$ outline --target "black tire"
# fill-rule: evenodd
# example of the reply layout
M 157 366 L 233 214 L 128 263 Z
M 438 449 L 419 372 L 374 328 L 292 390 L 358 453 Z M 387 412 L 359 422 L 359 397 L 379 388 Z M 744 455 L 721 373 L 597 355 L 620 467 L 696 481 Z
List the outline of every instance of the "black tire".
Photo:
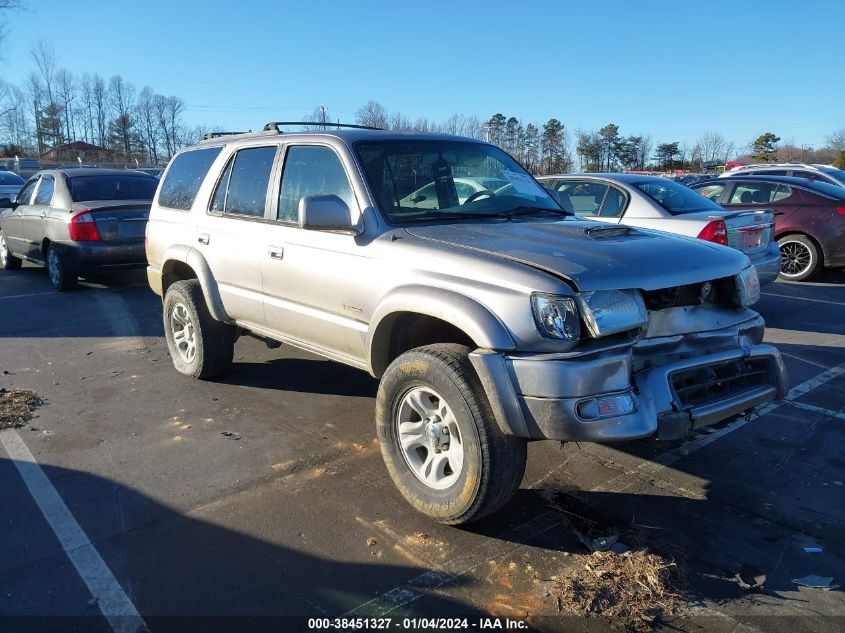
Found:
M 205 379 L 220 375 L 231 368 L 234 352 L 235 330 L 233 326 L 216 320 L 210 314 L 200 284 L 197 280 L 184 280 L 173 283 L 166 291 L 163 306 L 164 328 L 168 349 L 175 367 L 181 374 L 200 379 Z M 189 319 L 189 324 L 182 327 L 179 332 L 174 332 L 182 317 Z M 190 334 L 190 340 L 193 346 L 193 354 L 187 353 L 191 346 L 184 339 L 186 329 Z
M 19 269 L 22 264 L 22 260 L 12 255 L 9 251 L 2 233 L 0 233 L 0 268 L 8 270 Z
M 821 254 L 817 245 L 811 238 L 801 234 L 791 234 L 778 239 L 778 243 L 781 253 L 781 278 L 791 281 L 801 281 L 809 279 L 821 268 Z
M 380 382 L 376 405 L 376 425 L 383 458 L 390 476 L 402 495 L 414 508 L 441 523 L 455 525 L 477 520 L 496 511 L 511 498 L 520 485 L 526 467 L 527 443 L 525 439 L 503 434 L 499 427 L 477 375 L 468 358 L 469 348 L 455 344 L 436 344 L 413 349 L 401 355 L 390 364 Z M 460 474 L 452 473 L 457 478 L 447 488 L 437 489 L 428 485 L 414 473 L 400 444 L 398 424 L 401 407 L 406 397 L 417 388 L 431 389 L 446 401 L 457 424 L 463 451 L 463 458 Z
M 78 280 L 78 276 L 70 269 L 60 248 L 51 243 L 48 246 L 45 254 L 48 274 L 51 284 L 56 290 L 61 292 L 72 289 L 76 284 Z

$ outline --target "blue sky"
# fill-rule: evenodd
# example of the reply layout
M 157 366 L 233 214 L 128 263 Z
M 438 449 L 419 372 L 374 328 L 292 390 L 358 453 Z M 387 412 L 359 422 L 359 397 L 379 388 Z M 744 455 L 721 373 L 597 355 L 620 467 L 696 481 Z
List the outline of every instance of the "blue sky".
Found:
M 818 147 L 834 129 L 845 128 L 844 0 L 624 1 L 592 0 L 588 2 L 429 1 L 412 3 L 367 1 L 341 2 L 126 0 L 23 0 L 27 8 L 8 16 L 10 32 L 3 45 L 0 77 L 20 83 L 33 67 L 28 52 L 42 38 L 54 46 L 61 65 L 76 73 L 120 74 L 140 88 L 146 85 L 165 95 L 177 94 L 187 102 L 189 122 L 233 129 L 256 129 L 269 120 L 299 118 L 321 104 L 329 107 L 330 115 L 351 122 L 358 107 L 371 98 L 412 118 L 445 119 L 455 111 L 487 118 L 496 111 L 538 123 L 557 116 L 571 130 L 596 128 L 613 121 L 627 134 L 649 133 L 658 141 L 694 141 L 706 130 L 716 130 L 740 144 L 769 129 L 785 139 Z

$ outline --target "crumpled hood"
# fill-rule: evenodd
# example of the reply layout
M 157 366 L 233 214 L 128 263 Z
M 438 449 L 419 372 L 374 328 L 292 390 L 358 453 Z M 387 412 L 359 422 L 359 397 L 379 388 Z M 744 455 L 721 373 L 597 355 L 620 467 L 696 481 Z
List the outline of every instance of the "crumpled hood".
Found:
M 581 291 L 634 288 L 652 290 L 700 282 L 734 275 L 750 264 L 748 258 L 739 251 L 692 238 L 683 238 L 659 232 L 581 220 L 519 220 L 507 222 L 454 223 L 446 225 L 407 227 L 409 233 L 420 238 L 433 240 L 502 257 L 540 269 L 571 281 Z

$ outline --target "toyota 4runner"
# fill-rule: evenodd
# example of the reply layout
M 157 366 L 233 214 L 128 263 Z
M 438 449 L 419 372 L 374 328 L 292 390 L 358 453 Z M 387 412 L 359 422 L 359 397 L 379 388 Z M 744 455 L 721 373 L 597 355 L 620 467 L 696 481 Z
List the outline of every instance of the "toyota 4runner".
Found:
M 758 278 L 746 255 L 734 249 L 695 239 L 572 218 L 510 155 L 487 143 L 453 136 L 338 127 L 317 132 L 283 133 L 275 123 L 258 133 L 213 137 L 177 154 L 167 168 L 152 205 L 147 235 L 148 279 L 153 290 L 163 296 L 164 330 L 175 369 L 188 376 L 210 379 L 231 367 L 235 340 L 246 333 L 272 344 L 286 343 L 364 370 L 380 379 L 375 412 L 377 433 L 386 467 L 400 492 L 416 509 L 441 522 L 458 525 L 500 509 L 520 485 L 526 462 L 526 442 L 533 440 L 612 442 L 638 438 L 679 439 L 699 428 L 740 416 L 785 394 L 785 371 L 777 349 L 762 343 L 765 321 L 749 307 L 759 298 Z

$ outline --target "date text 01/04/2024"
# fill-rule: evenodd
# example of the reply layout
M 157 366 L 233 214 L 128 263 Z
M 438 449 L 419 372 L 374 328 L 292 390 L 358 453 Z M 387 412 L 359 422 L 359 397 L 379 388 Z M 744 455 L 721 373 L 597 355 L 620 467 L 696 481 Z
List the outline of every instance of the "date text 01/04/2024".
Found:
M 485 617 L 475 619 L 463 618 L 405 618 L 401 619 L 395 618 L 377 617 L 375 618 L 309 618 L 307 625 L 308 630 L 317 631 L 321 630 L 334 631 L 387 630 L 417 631 L 428 630 L 456 630 L 460 631 L 473 630 L 528 630 L 528 625 L 524 622 L 507 618 Z

